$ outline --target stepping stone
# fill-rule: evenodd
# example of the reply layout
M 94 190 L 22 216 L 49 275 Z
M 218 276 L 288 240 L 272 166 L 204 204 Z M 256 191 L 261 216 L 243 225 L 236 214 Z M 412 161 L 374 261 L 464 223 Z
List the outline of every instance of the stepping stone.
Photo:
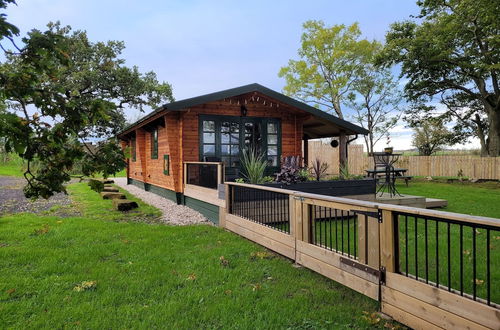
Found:
M 124 199 L 126 198 L 124 194 L 117 192 L 101 192 L 100 195 L 101 195 L 103 199 Z
M 113 184 L 114 182 L 114 180 L 110 179 L 100 179 L 100 181 L 104 184 Z
M 132 201 L 124 199 L 114 199 L 113 202 L 113 208 L 114 206 L 115 210 L 122 211 L 128 211 L 133 209 L 138 208 L 138 204 L 134 201 Z
M 119 189 L 118 189 L 114 187 L 106 187 L 106 185 L 102 191 L 103 192 L 119 192 Z

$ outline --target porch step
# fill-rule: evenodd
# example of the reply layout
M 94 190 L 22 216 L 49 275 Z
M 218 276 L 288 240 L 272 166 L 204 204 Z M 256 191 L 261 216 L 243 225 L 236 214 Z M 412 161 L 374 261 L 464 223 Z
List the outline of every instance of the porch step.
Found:
M 426 208 L 439 208 L 446 207 L 448 204 L 447 200 L 431 198 L 426 198 Z

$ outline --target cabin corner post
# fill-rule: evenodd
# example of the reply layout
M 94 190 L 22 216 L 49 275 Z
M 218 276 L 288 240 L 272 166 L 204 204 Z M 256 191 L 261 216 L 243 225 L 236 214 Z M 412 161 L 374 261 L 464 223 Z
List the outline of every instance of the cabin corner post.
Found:
M 342 174 L 342 169 L 348 166 L 347 151 L 347 147 L 348 142 L 347 141 L 347 137 L 346 133 L 342 131 L 339 136 L 339 166 L 340 174 Z

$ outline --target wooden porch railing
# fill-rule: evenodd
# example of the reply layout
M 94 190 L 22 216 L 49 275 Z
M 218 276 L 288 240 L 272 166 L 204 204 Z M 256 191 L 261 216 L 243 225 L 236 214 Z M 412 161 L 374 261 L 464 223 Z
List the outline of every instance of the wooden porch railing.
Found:
M 195 198 L 217 206 L 224 207 L 224 200 L 218 198 L 218 186 L 224 182 L 224 163 L 220 162 L 183 162 L 183 192 L 185 196 Z
M 228 229 L 284 255 L 298 263 L 353 289 L 381 302 L 381 311 L 414 328 L 500 328 L 500 219 L 473 216 L 342 198 L 311 194 L 262 186 L 226 182 L 226 211 L 223 226 Z

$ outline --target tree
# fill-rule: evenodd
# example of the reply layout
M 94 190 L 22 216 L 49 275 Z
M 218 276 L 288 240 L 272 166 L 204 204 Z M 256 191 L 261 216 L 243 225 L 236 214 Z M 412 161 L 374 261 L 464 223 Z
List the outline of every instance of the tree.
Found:
M 446 129 L 441 120 L 434 120 L 430 119 L 421 123 L 421 126 L 417 127 L 414 127 L 414 133 L 412 139 L 412 145 L 416 147 L 419 151 L 419 155 L 424 156 L 429 156 L 440 149 L 447 144 L 450 138 L 451 132 Z
M 303 24 L 304 31 L 301 38 L 301 48 L 297 51 L 301 60 L 289 60 L 288 65 L 280 69 L 279 77 L 285 77 L 286 83 L 284 90 L 285 94 L 296 97 L 304 102 L 309 103 L 328 112 L 336 114 L 339 118 L 344 119 L 343 107 L 354 94 L 353 85 L 359 78 L 365 65 L 371 57 L 376 46 L 376 42 L 371 42 L 365 39 L 360 39 L 361 33 L 357 23 L 348 26 L 342 25 L 335 25 L 331 27 L 326 27 L 323 21 L 308 21 Z M 347 146 L 347 139 L 345 134 L 340 134 L 340 163 L 345 164 L 347 160 L 346 154 Z
M 407 115 L 415 125 L 430 118 L 452 121 L 458 123 L 454 130 L 457 138 L 471 136 L 476 136 L 481 140 L 482 155 L 500 156 L 500 89 L 498 80 L 500 67 L 500 25 L 498 19 L 500 15 L 500 2 L 487 0 L 423 0 L 417 2 L 421 10 L 418 20 L 412 20 L 394 23 L 386 37 L 386 46 L 378 62 L 386 65 L 401 64 L 402 75 L 409 80 L 405 87 L 406 96 L 417 105 L 418 112 L 411 108 Z M 436 106 L 437 101 L 444 106 L 444 110 Z M 426 108 L 419 108 L 421 103 L 427 103 Z
M 325 109 L 327 112 L 334 113 L 340 118 L 344 118 L 342 107 L 353 94 L 353 84 L 357 81 L 363 70 L 365 64 L 372 55 L 377 42 L 371 42 L 365 39 L 359 40 L 361 33 L 357 23 L 347 27 L 343 25 L 335 25 L 327 28 L 322 21 L 308 21 L 303 24 L 304 31 L 301 38 L 302 43 L 298 53 L 301 60 L 289 60 L 288 65 L 280 69 L 279 77 L 285 77 L 286 85 L 283 91 L 288 95 L 292 95 L 303 101 Z
M 389 130 L 394 128 L 401 116 L 398 106 L 401 102 L 402 96 L 398 87 L 398 83 L 388 69 L 378 68 L 371 64 L 367 64 L 361 76 L 353 85 L 357 95 L 351 99 L 350 107 L 356 111 L 352 118 L 370 133 L 364 136 L 367 151 L 369 155 L 373 154 L 375 144 L 382 138 L 388 134 Z
M 125 167 L 125 156 L 114 137 L 125 125 L 123 110 L 125 106 L 138 108 L 142 111 L 145 106 L 154 107 L 161 103 L 172 100 L 171 87 L 168 83 L 159 83 L 154 72 L 142 74 L 137 67 L 129 68 L 124 65 L 124 60 L 119 57 L 124 47 L 123 42 L 112 41 L 91 43 L 84 31 L 73 31 L 68 27 L 49 23 L 47 31 L 32 30 L 22 40 L 22 48 L 16 46 L 14 51 L 6 50 L 6 61 L 0 65 L 0 92 L 8 107 L 6 113 L 0 115 L 0 137 L 6 138 L 6 148 L 19 154 L 28 163 L 24 175 L 28 183 L 24 190 L 25 196 L 33 198 L 42 197 L 47 198 L 57 192 L 65 192 L 64 184 L 70 180 L 69 172 L 77 160 L 84 159 L 83 175 L 88 176 L 101 172 L 105 177 Z M 85 141 L 97 140 L 102 140 L 96 153 L 85 149 Z M 37 164 L 36 170 L 29 165 L 35 160 Z

